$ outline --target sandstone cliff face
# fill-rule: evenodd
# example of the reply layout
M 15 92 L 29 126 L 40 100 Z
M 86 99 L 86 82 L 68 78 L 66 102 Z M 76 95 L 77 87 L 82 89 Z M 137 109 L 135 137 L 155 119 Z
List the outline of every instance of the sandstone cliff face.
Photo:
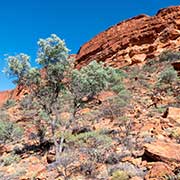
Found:
M 146 59 L 155 57 L 165 50 L 170 49 L 175 50 L 179 50 L 180 46 L 180 6 L 175 6 L 160 10 L 155 16 L 151 17 L 144 15 L 140 15 L 131 19 L 121 22 L 94 37 L 93 39 L 83 45 L 80 49 L 77 55 L 70 55 L 76 59 L 76 68 L 80 68 L 86 65 L 93 60 L 102 61 L 111 66 L 116 67 L 121 67 L 144 61 Z M 8 98 L 12 98 L 17 99 L 21 96 L 23 96 L 25 90 L 19 87 L 14 90 L 10 91 L 0 92 L 0 106 L 6 102 Z
M 13 92 L 9 90 L 7 91 L 0 92 L 0 107 L 11 97 L 12 93 Z
M 96 36 L 91 40 L 82 46 L 77 54 L 76 59 L 76 67 L 79 68 L 83 66 L 88 64 L 92 60 L 102 61 L 111 66 L 116 67 L 120 67 L 136 63 L 141 62 L 149 58 L 152 58 L 158 55 L 163 51 L 169 49 L 175 50 L 179 50 L 180 46 L 180 6 L 173 6 L 168 8 L 160 10 L 155 16 L 151 17 L 144 15 L 140 15 L 131 19 L 121 22 L 116 25 L 111 27 L 105 31 Z
M 27 93 L 27 89 L 23 88 L 25 87 L 20 87 L 18 86 L 13 90 L 9 90 L 1 92 L 0 93 L 0 106 L 1 108 L 3 104 L 6 103 L 7 100 L 10 99 L 18 100 L 22 98 L 24 95 L 25 94 Z

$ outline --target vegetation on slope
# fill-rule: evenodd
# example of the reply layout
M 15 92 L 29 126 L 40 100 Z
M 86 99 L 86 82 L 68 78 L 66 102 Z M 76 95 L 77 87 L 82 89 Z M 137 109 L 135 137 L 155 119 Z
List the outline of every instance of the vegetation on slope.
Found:
M 5 105 L 1 115 L 6 111 L 10 114 L 10 118 L 1 121 L 10 121 L 10 124 L 1 126 L 0 137 L 3 138 L 3 132 L 10 132 L 5 129 L 11 127 L 10 133 L 2 143 L 2 147 L 14 147 L 6 153 L 3 153 L 0 160 L 1 164 L 2 172 L 6 172 L 5 166 L 10 166 L 14 167 L 13 163 L 16 162 L 17 167 L 23 171 L 18 174 L 14 174 L 14 179 L 24 175 L 28 178 L 40 178 L 39 173 L 43 171 L 42 176 L 47 179 L 52 178 L 56 179 L 60 178 L 67 179 L 129 179 L 136 176 L 143 178 L 149 177 L 149 164 L 157 160 L 145 153 L 144 144 L 156 141 L 160 138 L 179 143 L 178 126 L 176 123 L 169 125 L 162 116 L 168 107 L 179 107 L 180 103 L 179 95 L 180 91 L 180 82 L 177 73 L 173 68 L 171 63 L 179 58 L 179 53 L 173 52 L 165 52 L 158 58 L 154 60 L 149 60 L 142 66 L 136 65 L 119 70 L 108 67 L 94 61 L 79 70 L 74 69 L 74 63 L 73 59 L 69 58 L 68 51 L 63 41 L 55 35 L 45 39 L 41 39 L 38 43 L 39 47 L 37 61 L 42 69 L 32 68 L 29 62 L 30 58 L 24 54 L 8 57 L 8 67 L 5 72 L 10 76 L 14 78 L 13 82 L 24 86 L 29 89 L 29 94 L 24 95 L 21 101 L 9 105 Z M 29 159 L 33 156 L 37 162 L 45 167 L 46 170 L 37 168 L 35 172 L 31 173 L 26 169 L 22 169 L 23 160 L 21 158 Z M 19 126 L 24 130 L 23 138 L 19 136 Z M 9 175 L 4 173 L 2 178 L 7 179 Z M 41 159 L 43 156 L 46 160 L 45 162 Z M 33 163 L 29 160 L 29 167 Z M 178 174 L 174 172 L 174 177 Z

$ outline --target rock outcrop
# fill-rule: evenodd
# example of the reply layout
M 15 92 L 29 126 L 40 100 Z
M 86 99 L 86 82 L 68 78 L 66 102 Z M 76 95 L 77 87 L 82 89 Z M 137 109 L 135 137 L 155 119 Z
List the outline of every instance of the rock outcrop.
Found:
M 7 103 L 5 102 L 9 99 L 13 99 L 16 100 L 21 99 L 24 95 L 25 93 L 26 95 L 27 91 L 24 87 L 17 86 L 14 90 L 9 90 L 0 92 L 0 107 L 2 107 L 4 103 Z
M 179 50 L 180 46 L 180 6 L 171 6 L 173 7 L 166 8 L 159 11 L 156 15 L 151 17 L 146 15 L 140 15 L 131 19 L 121 22 L 111 27 L 105 31 L 99 34 L 89 41 L 82 46 L 77 54 L 76 59 L 76 67 L 80 68 L 88 63 L 93 60 L 102 61 L 111 66 L 116 67 L 120 67 L 136 63 L 141 62 L 149 58 L 153 58 L 160 54 L 163 51 L 169 49 L 175 50 Z
M 150 144 L 146 144 L 145 147 L 145 153 L 147 156 L 152 158 L 153 160 L 165 162 L 174 162 L 179 163 L 180 161 L 180 155 L 179 157 L 180 151 L 180 145 L 175 143 L 164 142 L 160 141 L 157 141 Z
M 12 92 L 13 91 L 10 90 L 6 91 L 0 92 L 0 107 L 12 96 Z
M 180 60 L 177 61 L 172 63 L 172 65 L 177 72 L 180 77 Z
M 155 57 L 165 50 L 170 49 L 175 50 L 179 50 L 180 46 L 180 6 L 173 6 L 168 8 L 160 10 L 156 15 L 152 17 L 145 15 L 141 15 L 119 23 L 94 37 L 93 39 L 83 45 L 80 49 L 77 55 L 70 55 L 76 59 L 76 68 L 80 68 L 86 65 L 93 60 L 102 61 L 111 66 L 120 68 L 124 66 L 142 62 L 147 59 Z M 15 90 L 11 91 L 0 92 L 0 106 L 6 102 L 8 98 L 13 98 L 17 99 L 19 95 L 24 93 L 22 89 L 16 88 Z

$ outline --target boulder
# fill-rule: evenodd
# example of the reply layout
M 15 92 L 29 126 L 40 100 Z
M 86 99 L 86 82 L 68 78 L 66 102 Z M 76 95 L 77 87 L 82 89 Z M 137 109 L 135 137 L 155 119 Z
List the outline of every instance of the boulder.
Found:
M 166 163 L 160 162 L 155 162 L 150 170 L 150 172 L 149 170 L 145 177 L 146 180 L 148 180 L 152 178 L 161 178 L 166 175 L 174 175 L 173 171 L 172 173 L 172 168 L 168 165 Z
M 168 107 L 163 115 L 164 118 L 170 118 L 174 120 L 178 123 L 180 124 L 180 108 L 172 107 Z
M 180 144 L 172 143 L 170 142 L 156 141 L 149 144 L 145 144 L 144 146 L 145 148 L 145 156 L 150 159 L 155 161 L 170 162 L 180 163 Z

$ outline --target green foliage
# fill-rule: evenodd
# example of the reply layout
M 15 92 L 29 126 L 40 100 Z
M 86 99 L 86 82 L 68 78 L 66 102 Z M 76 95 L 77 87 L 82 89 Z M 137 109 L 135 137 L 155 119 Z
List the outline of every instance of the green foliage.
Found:
M 38 87 L 35 85 L 39 85 L 41 81 L 41 76 L 40 71 L 36 68 L 32 68 L 34 67 L 30 68 L 28 71 L 28 74 L 26 74 L 25 85 L 27 86 L 31 86 L 32 89 L 33 87 L 34 86 L 36 88 Z M 31 85 L 33 84 L 33 86 Z
M 40 39 L 38 42 L 39 48 L 38 53 L 38 57 L 37 62 L 43 66 L 46 66 L 55 64 L 61 62 L 62 64 L 67 61 L 68 57 L 68 53 L 69 51 L 66 47 L 65 42 L 59 38 L 59 37 L 54 34 L 52 34 L 51 37 L 50 37 L 46 39 Z
M 120 82 L 122 79 L 122 72 L 110 67 L 105 67 L 104 68 L 103 63 L 99 63 L 95 61 L 93 61 L 84 67 L 79 70 L 73 70 L 72 77 L 71 90 L 73 93 L 77 102 L 79 102 L 83 97 L 87 97 L 91 98 L 95 95 L 101 91 L 109 88 L 113 86 L 115 91 L 116 89 L 117 91 L 123 87 L 121 85 L 117 86 L 118 82 Z
M 21 53 L 21 54 L 14 56 L 8 56 L 7 59 L 8 64 L 8 68 L 6 68 L 5 67 L 4 72 L 9 76 L 7 77 L 14 78 L 13 83 L 18 84 L 23 83 L 27 74 L 28 74 L 30 67 L 30 62 L 29 64 L 30 57 L 28 55 Z
M 180 129 L 178 128 L 174 128 L 170 130 L 170 136 L 178 140 L 180 139 Z
M 12 154 L 8 155 L 9 156 L 3 158 L 1 161 L 2 161 L 2 165 L 4 166 L 8 166 L 14 163 L 16 163 L 20 161 L 20 156 L 19 156 L 15 154 Z
M 167 107 L 160 106 L 155 109 L 158 113 L 164 113 Z
M 122 118 L 123 115 L 126 109 L 128 108 L 128 103 L 129 105 L 131 95 L 130 94 L 126 89 L 122 89 L 117 95 L 112 96 L 108 98 L 107 99 L 102 105 L 100 111 L 101 109 L 101 116 L 104 117 L 109 118 L 113 120 L 117 120 L 121 118 Z M 122 124 L 123 125 L 127 124 L 126 123 L 122 121 L 121 120 Z
M 159 59 L 160 62 L 171 62 L 177 60 L 179 60 L 180 58 L 180 52 L 175 52 L 168 50 L 169 51 L 165 51 L 160 54 Z
M 69 142 L 73 142 L 79 145 L 84 146 L 82 145 L 87 145 L 88 143 L 93 142 L 97 149 L 98 148 L 103 148 L 107 147 L 111 144 L 112 140 L 111 138 L 106 135 L 103 134 L 97 131 L 93 131 L 91 132 L 81 133 L 77 135 L 69 135 L 66 140 Z
M 0 122 L 0 141 L 3 143 L 14 141 L 18 139 L 22 136 L 23 132 L 22 129 L 12 122 L 7 121 L 7 120 L 5 121 L 1 119 Z
M 109 67 L 104 66 L 104 64 L 93 61 L 79 70 L 73 69 L 73 60 L 69 58 L 68 50 L 65 44 L 65 42 L 55 35 L 53 33 L 48 39 L 41 39 L 37 42 L 39 46 L 37 60 L 42 69 L 41 71 L 36 68 L 31 68 L 29 64 L 29 56 L 22 54 L 12 57 L 8 57 L 9 61 L 8 62 L 9 67 L 7 72 L 16 78 L 16 83 L 22 83 L 28 86 L 30 93 L 29 97 L 21 104 L 25 107 L 29 108 L 30 106 L 28 102 L 32 102 L 34 111 L 34 119 L 39 132 L 43 132 L 43 129 L 51 129 L 51 139 L 54 143 L 56 151 L 56 160 L 60 159 L 60 155 L 65 144 L 71 141 L 77 145 L 78 143 L 82 143 L 86 148 L 94 144 L 100 149 L 106 148 L 111 143 L 111 138 L 98 132 L 90 132 L 81 134 L 74 136 L 72 135 L 70 139 L 67 139 L 70 137 L 65 137 L 66 133 L 69 133 L 71 125 L 75 122 L 76 113 L 83 103 L 85 105 L 84 97 L 91 101 L 101 90 L 111 89 L 117 93 L 122 99 L 124 101 L 126 93 L 122 93 L 124 89 L 122 83 L 123 75 L 122 71 Z M 72 114 L 66 122 L 60 117 L 61 112 L 68 112 Z M 58 134 L 60 130 L 63 130 L 60 136 Z M 44 139 L 44 133 L 39 133 L 42 134 Z M 47 126 L 42 128 L 42 125 Z M 22 63 L 23 67 L 20 66 Z
M 169 68 L 168 68 L 159 75 L 158 79 L 158 83 L 161 84 L 172 84 L 174 82 L 178 79 L 177 72 L 171 67 Z
M 16 102 L 16 101 L 12 99 L 8 99 L 4 104 L 3 106 L 6 108 L 9 108 L 14 106 Z
M 129 176 L 128 175 L 125 171 L 118 170 L 114 172 L 113 172 L 112 176 L 112 180 L 129 180 Z

